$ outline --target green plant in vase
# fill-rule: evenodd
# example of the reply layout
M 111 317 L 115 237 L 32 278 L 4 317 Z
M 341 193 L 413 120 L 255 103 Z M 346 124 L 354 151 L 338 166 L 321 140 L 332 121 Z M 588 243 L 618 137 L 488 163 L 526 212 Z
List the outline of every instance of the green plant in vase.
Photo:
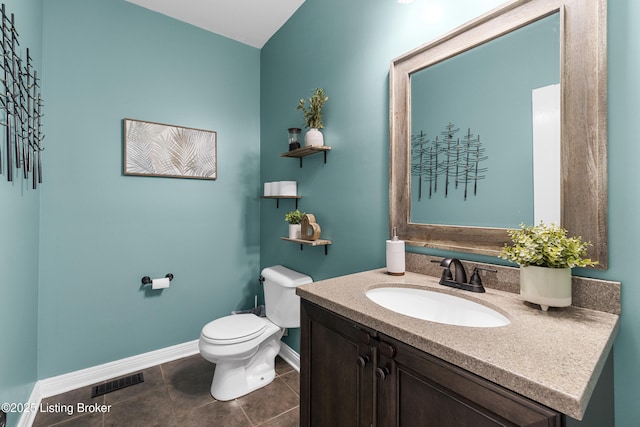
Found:
M 285 219 L 289 224 L 289 239 L 301 239 L 301 224 L 306 212 L 301 212 L 301 211 L 297 209 L 295 211 L 291 211 L 285 214 Z
M 567 230 L 555 224 L 548 225 L 542 222 L 535 226 L 528 226 L 521 224 L 521 229 L 507 230 L 513 244 L 504 246 L 499 257 L 520 265 L 520 293 L 525 301 L 539 304 L 545 312 L 550 307 L 565 307 L 571 305 L 571 268 L 576 267 L 588 267 L 598 264 L 587 257 L 587 248 L 592 244 L 582 241 L 581 237 L 569 237 Z
M 522 266 L 536 266 L 554 268 L 567 268 L 593 266 L 597 263 L 586 257 L 588 247 L 592 244 L 582 241 L 581 237 L 568 237 L 567 230 L 555 224 L 548 225 L 541 222 L 535 226 L 527 226 L 522 223 L 520 229 L 507 230 L 512 242 L 511 246 L 506 244 L 498 257 L 514 262 Z
M 290 224 L 301 224 L 303 218 L 306 212 L 302 212 L 297 209 L 295 211 L 291 211 L 285 214 L 285 221 L 286 221 Z
M 319 88 L 315 88 L 313 94 L 308 100 L 308 109 L 305 99 L 300 99 L 296 109 L 298 110 L 302 110 L 305 122 L 305 126 L 310 129 L 305 136 L 305 146 L 321 146 L 324 144 L 323 135 L 319 130 L 324 128 L 322 109 L 325 104 L 328 100 L 328 96 L 326 96 L 324 89 Z

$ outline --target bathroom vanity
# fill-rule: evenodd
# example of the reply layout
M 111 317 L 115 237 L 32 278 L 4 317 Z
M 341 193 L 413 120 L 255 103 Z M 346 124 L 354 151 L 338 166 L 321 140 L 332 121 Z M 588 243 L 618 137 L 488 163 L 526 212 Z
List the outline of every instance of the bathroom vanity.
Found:
M 438 282 L 441 271 L 428 271 L 432 260 L 421 257 L 415 270 L 408 267 L 415 254 L 405 253 L 409 272 L 400 277 L 387 275 L 384 270 L 375 270 L 316 282 L 296 288 L 301 300 L 301 425 L 306 426 L 533 426 L 564 426 L 568 417 L 581 420 L 614 341 L 619 324 L 621 284 L 574 276 L 572 306 L 547 312 L 520 299 L 518 269 L 496 266 L 498 273 L 483 277 L 486 294 L 441 287 Z M 423 137 L 422 129 L 432 129 L 430 116 L 441 110 L 464 121 L 464 114 L 457 106 L 445 110 L 435 89 L 418 90 L 419 76 L 478 49 L 481 64 L 494 58 L 483 49 L 504 36 L 552 17 L 560 55 L 559 70 L 561 111 L 560 126 L 562 180 L 559 221 L 564 228 L 592 243 L 588 256 L 599 263 L 597 268 L 607 269 L 607 155 L 606 0 L 513 0 L 392 61 L 390 72 L 390 129 L 389 228 L 409 245 L 444 250 L 496 256 L 509 240 L 507 230 L 494 222 L 492 200 L 484 198 L 491 220 L 483 224 L 469 206 L 462 208 L 442 199 L 438 202 L 451 208 L 440 217 L 454 222 L 443 224 L 428 212 L 416 211 L 421 192 L 416 195 L 411 181 L 426 182 L 414 172 L 423 171 L 422 154 L 427 146 L 408 144 Z M 497 327 L 461 326 L 419 319 L 380 306 L 367 297 L 366 291 L 380 286 L 427 289 L 472 300 L 504 315 L 511 323 Z M 476 81 L 476 66 L 453 64 L 462 81 Z M 496 114 L 482 124 L 503 134 L 504 114 Z M 529 93 L 540 85 L 532 83 L 521 100 L 510 97 L 503 105 L 530 105 Z M 503 199 L 522 190 L 521 182 L 510 192 L 501 187 L 484 192 Z M 498 151 L 512 146 L 508 137 L 504 145 L 492 140 Z M 528 138 L 527 130 L 515 129 L 516 138 Z M 502 80 L 496 82 L 494 93 L 505 90 Z M 456 221 L 453 214 L 471 213 Z M 537 180 L 535 174 L 521 178 Z
M 403 277 L 388 276 L 382 269 L 312 283 L 298 288 L 297 292 L 301 299 L 301 426 L 397 426 L 425 425 L 442 426 L 563 426 L 565 415 L 581 419 L 613 342 L 618 326 L 618 315 L 574 306 L 545 312 L 523 301 L 514 293 L 488 288 L 486 293 L 478 294 L 439 286 L 437 277 L 409 272 Z M 507 326 L 487 328 L 448 325 L 409 317 L 384 308 L 369 300 L 365 294 L 368 289 L 389 286 L 412 287 L 446 293 L 474 301 L 500 312 L 511 321 Z

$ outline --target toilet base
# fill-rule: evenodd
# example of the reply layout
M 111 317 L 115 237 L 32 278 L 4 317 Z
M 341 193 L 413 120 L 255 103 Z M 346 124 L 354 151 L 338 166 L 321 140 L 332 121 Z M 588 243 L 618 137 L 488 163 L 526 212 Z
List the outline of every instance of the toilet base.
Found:
M 232 400 L 247 394 L 271 383 L 275 377 L 275 358 L 278 354 L 280 350 L 280 340 L 282 333 L 277 333 L 259 345 L 258 349 L 250 358 L 241 360 L 222 361 L 217 363 L 215 369 L 210 391 L 213 398 L 220 401 L 227 401 Z

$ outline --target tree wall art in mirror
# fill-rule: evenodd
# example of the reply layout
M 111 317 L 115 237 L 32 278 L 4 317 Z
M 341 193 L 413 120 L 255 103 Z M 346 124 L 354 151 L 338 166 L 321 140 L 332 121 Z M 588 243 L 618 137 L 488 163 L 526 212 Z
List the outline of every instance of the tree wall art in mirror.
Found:
M 474 221 L 473 208 L 465 219 L 466 223 L 439 221 L 435 223 L 412 214 L 412 134 L 412 108 L 419 103 L 421 111 L 428 111 L 416 93 L 412 93 L 412 79 L 420 72 L 422 80 L 425 71 L 491 43 L 502 37 L 552 18 L 557 22 L 559 47 L 560 137 L 560 225 L 572 234 L 592 243 L 587 256 L 599 263 L 595 268 L 606 269 L 608 252 L 607 236 L 607 85 L 606 0 L 514 0 L 469 22 L 458 28 L 393 60 L 390 72 L 390 232 L 395 226 L 399 237 L 411 245 L 497 256 L 504 245 L 509 241 L 507 230 L 513 224 L 492 226 Z M 479 193 L 472 202 L 493 206 L 489 198 L 482 200 L 483 195 Z M 531 129 L 522 128 L 522 135 L 530 139 Z M 502 165 L 491 163 L 491 175 L 497 175 L 496 168 Z M 460 134 L 475 131 L 475 124 L 472 129 L 462 128 Z M 498 195 L 509 201 L 510 195 L 507 191 Z M 489 99 L 487 104 L 478 108 L 491 109 Z M 456 122 L 452 113 L 446 120 Z M 448 203 L 446 199 L 439 198 L 437 203 Z M 431 94 L 434 104 L 440 99 Z M 496 138 L 488 138 L 485 147 Z M 496 211 L 504 207 L 494 206 Z

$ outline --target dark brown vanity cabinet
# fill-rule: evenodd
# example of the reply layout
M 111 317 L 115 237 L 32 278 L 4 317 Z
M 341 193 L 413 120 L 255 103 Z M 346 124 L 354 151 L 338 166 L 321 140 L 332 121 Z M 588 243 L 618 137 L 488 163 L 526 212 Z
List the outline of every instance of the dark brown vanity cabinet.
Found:
M 369 427 L 373 425 L 374 403 L 375 396 L 374 365 L 375 349 L 369 344 L 369 338 L 376 332 L 357 325 L 303 300 L 301 307 L 301 405 L 300 426 L 319 426 L 336 427 L 340 426 Z
M 301 426 L 317 427 L 358 426 L 368 427 L 375 426 L 477 427 L 502 426 L 556 427 L 564 426 L 564 416 L 548 408 L 417 349 L 335 314 L 303 299 L 301 309 Z

